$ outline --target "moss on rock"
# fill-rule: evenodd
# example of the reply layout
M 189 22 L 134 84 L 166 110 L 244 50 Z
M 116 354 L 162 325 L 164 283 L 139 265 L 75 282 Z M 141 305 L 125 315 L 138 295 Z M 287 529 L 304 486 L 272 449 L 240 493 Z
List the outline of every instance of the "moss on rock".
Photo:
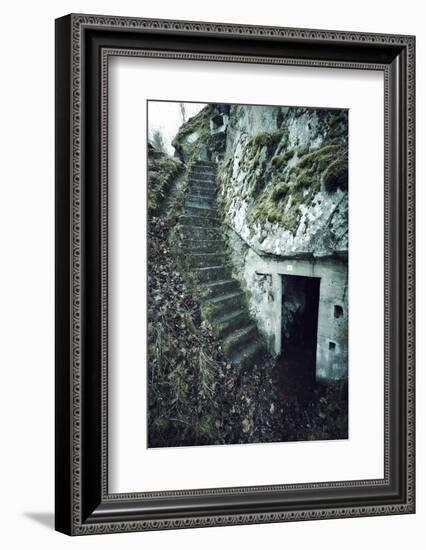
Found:
M 285 228 L 294 235 L 297 231 L 301 216 L 300 206 L 308 207 L 321 188 L 321 182 L 324 181 L 325 190 L 332 193 L 338 188 L 347 189 L 347 150 L 344 144 L 331 143 L 310 152 L 308 146 L 288 150 L 283 154 L 272 157 L 271 164 L 276 171 L 282 171 L 286 172 L 285 180 L 279 178 L 276 173 L 272 174 L 271 183 L 253 203 L 249 215 L 249 222 L 262 224 L 266 221 L 270 223 L 277 223 Z M 286 170 L 288 160 L 296 154 L 301 156 L 294 166 Z
M 174 179 L 178 176 L 182 169 L 182 164 L 178 159 L 170 157 L 158 151 L 150 145 L 148 148 L 148 191 L 147 195 L 148 209 L 148 213 L 157 215 L 160 210 L 164 200 L 168 194 L 170 186 Z
M 214 112 L 215 108 L 215 104 L 209 104 L 198 113 L 192 117 L 180 127 L 178 132 L 171 144 L 175 149 L 177 154 L 184 162 L 189 163 L 198 157 L 203 147 L 207 147 L 212 137 L 210 131 L 210 119 Z M 193 142 L 188 142 L 188 137 L 196 133 L 198 138 Z
M 331 163 L 325 170 L 323 174 L 323 180 L 324 186 L 327 192 L 335 192 L 339 188 L 347 191 L 348 185 L 348 161 L 346 156 L 342 156 Z
M 237 140 L 233 148 L 234 154 L 221 164 L 218 171 L 218 182 L 220 205 L 225 222 L 239 229 L 247 225 L 255 227 L 253 234 L 262 235 L 263 240 L 274 231 L 269 224 L 276 224 L 296 235 L 305 209 L 315 208 L 314 199 L 322 193 L 331 194 L 338 190 L 347 191 L 347 112 L 338 110 L 312 110 L 305 108 L 283 108 L 277 112 L 276 122 L 278 129 L 246 133 L 251 125 L 242 117 L 243 123 L 240 130 L 231 135 Z M 305 221 L 303 232 L 309 231 L 309 221 Z M 237 116 L 232 123 L 238 129 L 239 120 Z M 189 130 L 196 130 L 193 124 Z

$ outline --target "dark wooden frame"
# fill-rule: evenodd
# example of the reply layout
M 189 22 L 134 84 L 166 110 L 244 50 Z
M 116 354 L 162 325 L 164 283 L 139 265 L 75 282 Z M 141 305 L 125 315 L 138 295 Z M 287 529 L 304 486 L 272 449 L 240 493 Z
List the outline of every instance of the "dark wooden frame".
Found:
M 415 131 L 414 60 L 415 38 L 404 36 L 177 21 L 136 19 L 104 16 L 70 15 L 56 20 L 56 530 L 73 535 L 130 531 L 406 513 L 414 513 L 414 135 Z M 107 82 L 108 58 L 112 55 L 122 55 L 252 63 L 269 63 L 380 70 L 385 76 L 385 377 L 384 479 L 356 481 L 146 493 L 109 494 L 107 480 L 107 203 L 107 166 L 106 129 L 108 113 Z

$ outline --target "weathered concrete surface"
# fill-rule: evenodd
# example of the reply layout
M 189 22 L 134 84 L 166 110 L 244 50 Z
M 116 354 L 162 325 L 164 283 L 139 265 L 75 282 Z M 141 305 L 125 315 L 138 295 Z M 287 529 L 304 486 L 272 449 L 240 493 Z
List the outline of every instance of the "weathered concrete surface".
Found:
M 282 353 L 282 336 L 283 326 L 282 309 L 283 275 L 295 275 L 320 278 L 320 291 L 318 315 L 317 352 L 317 380 L 337 380 L 347 377 L 348 367 L 348 277 L 347 260 L 343 258 L 304 259 L 272 257 L 263 257 L 259 255 L 234 234 L 230 233 L 228 241 L 234 276 L 240 280 L 247 293 L 250 313 L 256 321 L 260 330 L 264 336 L 270 352 L 276 355 Z M 334 316 L 336 306 L 341 309 L 336 310 L 338 317 Z

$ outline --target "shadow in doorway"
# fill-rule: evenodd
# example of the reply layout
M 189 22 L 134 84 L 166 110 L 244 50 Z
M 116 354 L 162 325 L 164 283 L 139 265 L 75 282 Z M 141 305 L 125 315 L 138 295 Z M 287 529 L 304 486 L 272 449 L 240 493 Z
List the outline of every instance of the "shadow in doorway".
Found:
M 312 397 L 316 382 L 316 364 L 318 321 L 318 312 L 320 289 L 320 278 L 302 276 L 282 275 L 282 350 L 278 363 L 280 392 L 283 398 L 296 397 L 301 403 L 309 401 Z

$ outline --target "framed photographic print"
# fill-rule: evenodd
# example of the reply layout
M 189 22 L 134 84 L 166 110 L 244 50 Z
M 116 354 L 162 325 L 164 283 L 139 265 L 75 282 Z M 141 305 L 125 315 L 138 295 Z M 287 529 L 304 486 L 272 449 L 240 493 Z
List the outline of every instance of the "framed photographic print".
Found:
M 86 15 L 70 15 L 56 20 L 56 529 L 71 535 L 413 513 L 414 502 L 414 64 L 415 37 Z

